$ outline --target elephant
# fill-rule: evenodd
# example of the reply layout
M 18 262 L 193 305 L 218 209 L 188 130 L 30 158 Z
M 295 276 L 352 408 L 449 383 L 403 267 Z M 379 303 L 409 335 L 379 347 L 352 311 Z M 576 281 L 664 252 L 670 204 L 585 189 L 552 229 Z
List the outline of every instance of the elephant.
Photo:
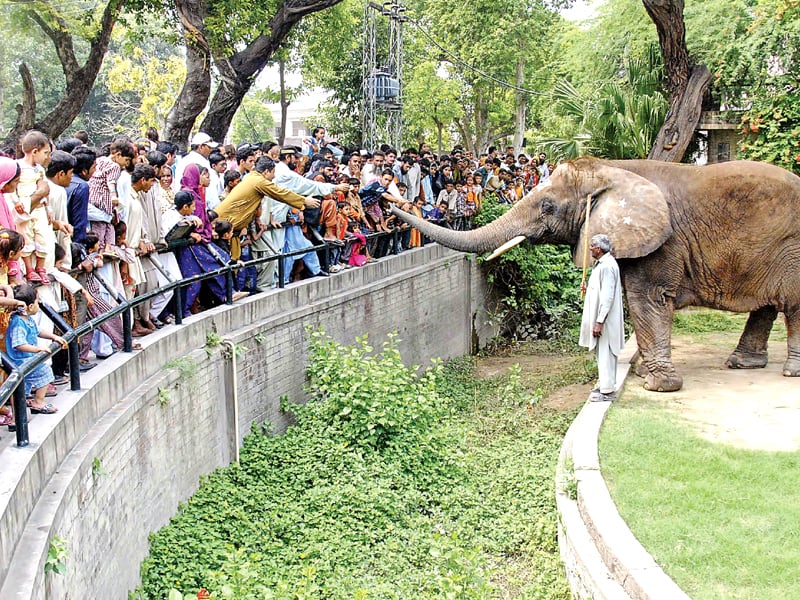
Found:
M 788 357 L 783 367 L 783 376 L 800 376 L 800 177 L 775 165 L 749 161 L 734 161 L 702 166 L 647 160 L 611 160 L 583 157 L 564 163 L 502 216 L 483 227 L 467 232 L 455 231 L 432 224 L 393 207 L 393 213 L 434 241 L 457 250 L 480 253 L 496 249 L 501 252 L 524 240 L 534 244 L 570 244 L 577 267 L 583 267 L 585 239 L 602 232 L 611 238 L 639 348 L 645 389 L 666 392 L 679 390 L 684 385 L 671 360 L 671 330 L 674 311 L 692 305 L 750 314 L 738 343 L 725 364 L 730 368 L 761 368 L 767 365 L 767 341 L 778 312 L 784 312 L 788 335 Z

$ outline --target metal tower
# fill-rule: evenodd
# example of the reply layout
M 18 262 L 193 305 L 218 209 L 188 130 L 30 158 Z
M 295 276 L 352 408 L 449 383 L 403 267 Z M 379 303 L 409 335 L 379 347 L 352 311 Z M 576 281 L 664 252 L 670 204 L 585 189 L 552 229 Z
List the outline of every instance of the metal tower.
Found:
M 403 41 L 402 36 L 402 24 L 409 19 L 404 15 L 406 9 L 401 0 L 387 0 L 382 5 L 371 1 L 365 1 L 364 20 L 365 41 L 363 47 L 363 102 L 362 121 L 364 146 L 373 151 L 380 143 L 387 142 L 400 151 L 402 105 L 401 94 Z M 378 15 L 388 18 L 388 48 L 382 43 L 378 44 Z M 385 31 L 381 19 L 381 31 Z

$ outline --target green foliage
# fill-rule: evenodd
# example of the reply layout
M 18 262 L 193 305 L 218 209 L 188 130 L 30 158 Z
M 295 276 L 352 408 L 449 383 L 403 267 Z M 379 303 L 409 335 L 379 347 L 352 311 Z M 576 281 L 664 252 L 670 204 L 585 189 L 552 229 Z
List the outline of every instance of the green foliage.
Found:
M 501 293 L 501 306 L 494 318 L 502 324 L 504 334 L 513 337 L 551 337 L 576 324 L 579 319 L 581 304 L 579 294 L 581 272 L 573 265 L 570 248 L 566 246 L 520 244 L 488 265 L 488 277 Z M 494 220 L 511 207 L 506 204 L 500 204 L 492 195 L 485 199 L 482 210 L 475 218 L 476 225 L 482 225 Z
M 169 388 L 159 387 L 158 390 L 158 401 L 161 407 L 164 408 L 168 405 L 171 399 L 171 392 Z
M 747 315 L 730 313 L 722 311 L 705 309 L 690 309 L 675 312 L 673 319 L 673 334 L 690 334 L 724 332 L 737 332 L 743 330 Z
M 247 94 L 237 111 L 231 124 L 232 130 L 231 135 L 233 142 L 237 144 L 247 141 L 253 142 L 274 141 L 274 134 L 275 122 L 272 114 L 266 105 L 276 100 L 262 90 L 254 90 Z
M 179 379 L 182 383 L 192 381 L 197 373 L 198 369 L 197 363 L 193 358 L 187 357 L 180 357 L 166 362 L 162 368 L 166 370 L 173 369 L 177 370 L 179 373 Z
M 473 379 L 471 358 L 462 359 L 419 375 L 401 363 L 393 335 L 376 354 L 361 339 L 351 348 L 339 346 L 319 332 L 312 332 L 310 344 L 309 399 L 307 406 L 290 406 L 298 421 L 281 436 L 271 436 L 265 427 L 254 426 L 243 447 L 240 461 L 205 477 L 199 489 L 165 528 L 151 536 L 151 553 L 141 567 L 142 584 L 133 597 L 162 599 L 173 589 L 194 595 L 202 586 L 216 598 L 270 598 L 481 599 L 508 595 L 545 600 L 570 598 L 557 550 L 553 475 L 560 442 L 572 416 L 530 408 L 517 400 L 508 406 L 500 395 L 511 390 L 519 398 L 532 396 L 520 383 L 521 373 L 486 382 Z M 514 427 L 482 426 L 488 422 L 514 423 Z
M 49 543 L 48 552 L 44 567 L 44 573 L 52 573 L 58 575 L 63 575 L 66 571 L 66 558 L 68 554 L 67 542 L 58 536 L 54 536 Z
M 318 402 L 287 406 L 301 424 L 307 419 L 325 422 L 331 431 L 331 435 L 341 439 L 348 446 L 381 450 L 403 438 L 406 433 L 427 430 L 438 414 L 438 399 L 435 389 L 435 368 L 418 377 L 414 370 L 404 367 L 398 348 L 396 334 L 389 334 L 380 354 L 374 356 L 365 336 L 356 340 L 354 346 L 344 347 L 331 340 L 322 330 L 309 331 L 311 360 L 308 369 L 308 393 Z
M 108 473 L 103 467 L 99 457 L 95 457 L 92 462 L 92 475 L 95 480 L 101 477 L 107 477 Z
M 538 143 L 556 158 L 574 158 L 586 153 L 605 158 L 618 159 L 646 158 L 664 119 L 669 104 L 661 88 L 662 70 L 661 61 L 657 46 L 651 46 L 643 57 L 626 61 L 622 77 L 617 76 L 595 89 L 582 93 L 566 79 L 557 83 L 553 92 L 557 113 L 575 120 L 576 126 L 574 135 L 567 139 L 540 139 Z

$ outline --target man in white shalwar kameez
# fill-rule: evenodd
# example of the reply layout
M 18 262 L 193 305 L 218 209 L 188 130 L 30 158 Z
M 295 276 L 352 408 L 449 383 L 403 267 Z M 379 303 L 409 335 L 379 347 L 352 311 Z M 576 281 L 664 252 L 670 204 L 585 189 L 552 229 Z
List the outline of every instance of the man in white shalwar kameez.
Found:
M 587 286 L 579 341 L 580 345 L 596 350 L 599 376 L 598 385 L 592 392 L 591 401 L 611 401 L 615 399 L 617 362 L 619 354 L 624 346 L 624 328 L 620 273 L 617 262 L 610 253 L 611 243 L 606 235 L 600 234 L 592 237 L 589 248 L 592 256 L 596 261 Z

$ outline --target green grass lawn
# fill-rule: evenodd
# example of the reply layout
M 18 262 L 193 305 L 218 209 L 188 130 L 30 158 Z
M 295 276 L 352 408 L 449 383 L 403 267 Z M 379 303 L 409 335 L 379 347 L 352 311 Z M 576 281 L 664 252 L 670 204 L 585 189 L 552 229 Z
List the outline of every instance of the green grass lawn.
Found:
M 734 599 L 783 600 L 800 596 L 800 452 L 788 453 L 744 450 L 710 442 L 699 437 L 680 417 L 637 397 L 634 390 L 609 413 L 600 438 L 601 467 L 620 513 L 638 539 L 672 578 L 694 599 Z

